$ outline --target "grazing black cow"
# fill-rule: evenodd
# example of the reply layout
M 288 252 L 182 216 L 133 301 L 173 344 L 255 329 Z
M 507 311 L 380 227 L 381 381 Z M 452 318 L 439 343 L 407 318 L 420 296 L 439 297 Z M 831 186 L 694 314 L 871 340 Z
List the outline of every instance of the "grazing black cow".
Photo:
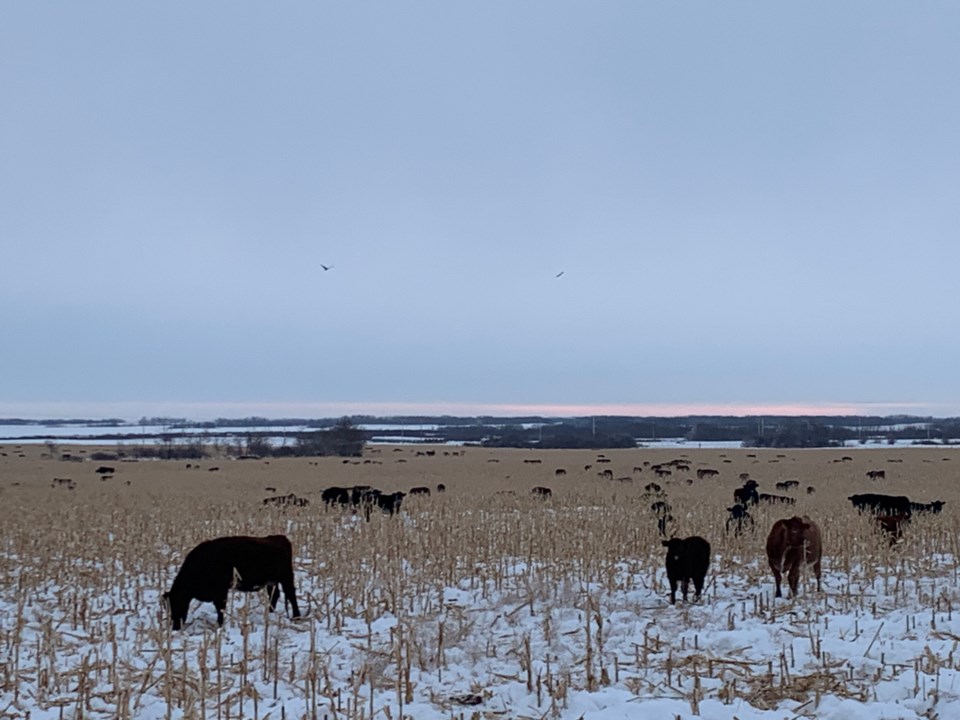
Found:
M 879 515 L 911 515 L 912 507 L 909 498 L 905 496 L 894 496 L 872 493 L 851 495 L 848 498 L 855 508 L 861 511 L 867 511 Z
M 532 488 L 531 493 L 535 496 L 544 499 L 550 498 L 552 496 L 552 492 L 550 488 L 540 486 Z
M 283 590 L 285 598 L 291 605 L 293 618 L 301 616 L 295 594 L 291 543 L 284 535 L 272 535 L 265 537 L 237 536 L 219 538 L 202 542 L 187 554 L 170 590 L 162 595 L 171 612 L 173 629 L 178 631 L 185 622 L 191 599 L 213 603 L 217 611 L 217 624 L 223 626 L 228 590 L 233 589 L 249 592 L 266 587 L 270 593 L 270 609 L 275 609 L 279 596 L 278 584 Z
M 105 474 L 109 475 L 115 473 L 115 468 L 110 466 L 99 466 L 95 471 L 95 473 L 103 475 Z
M 757 489 L 758 485 L 755 481 L 747 479 L 742 487 L 734 490 L 734 498 L 736 503 L 746 506 L 759 503 L 760 497 Z
M 914 512 L 923 514 L 926 513 L 940 514 L 946 501 L 935 501 L 926 504 L 914 502 L 910 502 L 911 510 Z
M 871 470 L 866 472 L 866 476 L 870 479 L 876 480 L 885 478 L 885 470 Z
M 418 486 L 410 489 L 408 494 L 411 496 L 420 496 L 418 495 L 430 496 L 430 488 L 423 486 Z
M 681 585 L 683 600 L 687 602 L 688 584 L 691 579 L 695 587 L 695 599 L 699 600 L 701 596 L 705 577 L 710 561 L 710 544 L 700 536 L 693 536 L 684 539 L 674 538 L 662 542 L 663 546 L 667 548 L 667 552 L 665 564 L 671 589 L 670 604 L 675 603 L 678 584 Z
M 806 488 L 806 492 L 808 495 L 813 494 L 817 491 L 816 490 L 814 486 L 807 486 Z
M 658 483 L 651 482 L 644 486 L 644 490 L 648 493 L 658 493 L 662 492 L 662 488 Z
M 667 477 L 672 475 L 672 471 L 668 469 L 661 468 L 655 470 L 655 474 L 660 478 Z
M 715 476 L 719 474 L 719 471 L 711 468 L 702 468 L 697 470 L 697 479 L 703 479 Z
M 741 535 L 744 529 L 753 527 L 754 521 L 745 505 L 735 504 L 727 509 L 730 514 L 726 522 L 726 531 L 737 536 Z
M 366 503 L 366 517 L 369 521 L 369 510 L 372 505 L 376 505 L 381 511 L 391 516 L 399 512 L 405 493 L 401 492 L 395 492 L 391 494 L 385 494 L 378 491 L 372 491 L 376 493 L 373 498 L 372 502 Z
M 555 476 L 564 476 L 567 474 L 566 470 L 562 468 L 559 468 L 555 470 Z
M 795 504 L 796 500 L 791 497 L 774 495 L 765 493 L 759 493 L 759 501 L 764 503 L 773 504 Z
M 330 487 L 321 492 L 321 499 L 328 507 L 336 504 L 343 505 L 347 505 L 351 503 L 351 492 L 347 488 L 337 487 Z
M 436 486 L 436 490 L 438 493 L 442 493 L 446 491 L 446 487 L 445 484 L 441 483 Z

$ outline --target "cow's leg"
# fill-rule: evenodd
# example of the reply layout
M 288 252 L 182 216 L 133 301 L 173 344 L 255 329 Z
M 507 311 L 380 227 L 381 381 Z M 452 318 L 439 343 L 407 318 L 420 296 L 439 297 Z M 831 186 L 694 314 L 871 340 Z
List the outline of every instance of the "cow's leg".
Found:
M 227 596 L 225 595 L 213 601 L 215 607 L 217 612 L 217 620 L 218 626 L 223 626 L 224 622 L 224 613 L 227 601 Z
M 798 586 L 801 562 L 797 562 L 792 564 L 788 572 L 788 580 L 793 598 L 798 594 Z
M 688 594 L 689 578 L 688 576 L 684 576 L 682 580 L 682 596 L 685 603 L 687 602 L 688 598 Z
M 695 596 L 696 600 L 700 600 L 704 584 L 705 576 L 695 576 L 694 579 L 695 590 L 696 592 Z
M 671 591 L 670 600 L 671 604 L 675 604 L 677 588 L 678 588 L 678 581 L 675 579 L 670 579 L 670 583 Z
M 781 571 L 778 567 L 771 563 L 771 570 L 773 574 L 775 581 L 776 588 L 775 597 L 782 597 L 781 586 L 782 575 Z
M 293 575 L 292 572 L 289 576 L 283 579 L 281 583 L 284 593 L 285 601 L 290 603 L 292 610 L 292 617 L 297 618 L 301 616 L 297 601 Z
M 821 593 L 821 561 L 819 558 L 813 565 L 813 571 L 815 575 L 817 583 L 817 591 Z

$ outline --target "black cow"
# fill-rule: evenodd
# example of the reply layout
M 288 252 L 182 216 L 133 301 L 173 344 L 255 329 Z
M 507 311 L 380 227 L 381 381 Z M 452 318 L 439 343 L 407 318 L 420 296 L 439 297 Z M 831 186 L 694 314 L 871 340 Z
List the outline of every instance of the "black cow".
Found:
M 747 479 L 742 487 L 734 490 L 734 498 L 736 503 L 746 506 L 753 504 L 755 505 L 759 503 L 760 497 L 757 489 L 758 485 L 755 481 Z
M 878 479 L 885 479 L 885 470 L 869 470 L 866 474 L 869 479 L 877 480 Z
M 644 486 L 644 490 L 649 493 L 658 493 L 662 492 L 662 488 L 658 483 L 651 482 Z
M 300 497 L 293 493 L 286 495 L 274 496 L 266 498 L 262 501 L 264 505 L 304 507 L 309 505 L 309 501 L 305 498 Z
M 446 487 L 445 484 L 441 483 L 436 486 L 436 490 L 438 493 L 442 493 L 446 491 Z
M 347 505 L 351 503 L 351 492 L 347 488 L 337 487 L 331 487 L 324 490 L 321 494 L 321 499 L 327 506 L 331 506 L 335 504 L 343 505 Z
M 940 514 L 946 501 L 935 501 L 926 504 L 914 502 L 909 503 L 912 511 L 918 513 L 929 513 Z
M 99 466 L 95 471 L 95 473 L 103 475 L 115 474 L 115 468 L 110 466 Z
M 411 488 L 408 494 L 411 496 L 418 495 L 430 496 L 430 488 L 423 486 L 419 486 L 417 487 Z
M 711 468 L 702 468 L 697 470 L 697 479 L 703 479 L 715 476 L 719 474 L 719 471 Z
M 671 605 L 675 603 L 678 584 L 681 585 L 684 603 L 687 601 L 688 584 L 691 579 L 695 587 L 695 599 L 699 600 L 702 593 L 705 577 L 710 561 L 710 544 L 700 536 L 693 536 L 684 539 L 674 538 L 662 542 L 663 546 L 667 548 L 667 552 L 665 564 L 671 589 Z
M 544 499 L 550 498 L 552 496 L 552 492 L 550 488 L 540 486 L 532 488 L 531 493 L 535 496 Z
M 872 493 L 851 495 L 848 499 L 860 511 L 867 511 L 879 515 L 902 515 L 911 516 L 912 508 L 909 498 L 905 496 L 894 496 Z
M 275 609 L 279 596 L 279 584 L 292 608 L 292 617 L 299 617 L 300 613 L 295 594 L 291 543 L 284 535 L 272 535 L 265 537 L 240 536 L 224 537 L 202 542 L 187 554 L 170 590 L 161 596 L 171 611 L 173 630 L 179 630 L 185 622 L 191 599 L 213 603 L 217 611 L 217 624 L 223 626 L 228 590 L 233 589 L 249 592 L 266 587 L 270 593 L 270 609 Z
M 799 480 L 787 480 L 785 481 L 776 483 L 776 488 L 780 490 L 785 490 L 787 491 L 799 487 Z
M 726 532 L 739 536 L 745 528 L 752 528 L 754 524 L 754 520 L 747 509 L 746 505 L 736 504 L 727 509 L 730 514 L 726 522 Z

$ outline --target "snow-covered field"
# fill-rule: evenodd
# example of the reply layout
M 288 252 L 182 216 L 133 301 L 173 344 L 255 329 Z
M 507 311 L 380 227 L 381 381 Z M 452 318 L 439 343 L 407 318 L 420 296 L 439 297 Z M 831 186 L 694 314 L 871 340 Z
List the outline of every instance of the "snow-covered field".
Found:
M 802 499 L 824 528 L 826 551 L 822 594 L 808 576 L 797 599 L 775 599 L 762 548 L 764 531 L 737 538 L 725 536 L 712 495 L 679 483 L 666 491 L 685 530 L 696 528 L 715 546 L 704 599 L 670 606 L 659 538 L 644 513 L 650 499 L 637 488 L 612 497 L 571 488 L 549 503 L 469 489 L 495 457 L 477 461 L 459 493 L 453 478 L 448 496 L 410 503 L 400 517 L 363 520 L 315 507 L 284 510 L 259 506 L 262 479 L 238 463 L 233 477 L 183 472 L 161 487 L 156 462 L 129 469 L 136 497 L 125 497 L 124 485 L 82 484 L 73 496 L 58 488 L 9 487 L 10 467 L 4 467 L 2 494 L 6 504 L 0 550 L 0 718 L 370 718 L 432 720 L 479 718 L 618 720 L 626 718 L 836 718 L 841 720 L 960 717 L 960 630 L 956 524 L 952 515 L 933 518 L 892 549 L 871 533 L 867 522 L 831 499 Z M 187 549 L 207 536 L 278 531 L 294 540 L 298 591 L 305 620 L 267 613 L 261 595 L 232 593 L 225 626 L 218 630 L 212 606 L 193 603 L 185 631 L 172 633 L 159 601 Z M 537 472 L 506 453 L 510 473 Z M 425 459 L 411 478 L 429 478 Z M 571 454 L 540 454 L 570 464 Z M 758 516 L 758 528 L 783 513 Z M 321 471 L 348 473 L 331 462 Z M 265 477 L 277 477 L 277 469 L 262 468 Z

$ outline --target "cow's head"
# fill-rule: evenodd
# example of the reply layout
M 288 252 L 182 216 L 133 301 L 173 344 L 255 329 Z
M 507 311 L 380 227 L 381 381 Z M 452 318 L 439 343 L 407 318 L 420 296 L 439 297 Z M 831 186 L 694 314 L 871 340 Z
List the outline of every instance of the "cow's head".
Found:
M 178 594 L 177 595 L 170 591 L 162 593 L 161 603 L 166 610 L 171 613 L 173 631 L 180 630 L 185 622 L 187 617 L 190 599 L 182 597 Z
M 662 545 L 667 548 L 667 562 L 680 562 L 681 560 L 683 545 L 683 540 L 680 538 L 670 538 L 672 539 L 662 541 Z
M 803 545 L 806 533 L 812 525 L 804 519 L 796 516 L 785 521 L 786 526 L 787 542 L 788 547 L 793 547 Z

